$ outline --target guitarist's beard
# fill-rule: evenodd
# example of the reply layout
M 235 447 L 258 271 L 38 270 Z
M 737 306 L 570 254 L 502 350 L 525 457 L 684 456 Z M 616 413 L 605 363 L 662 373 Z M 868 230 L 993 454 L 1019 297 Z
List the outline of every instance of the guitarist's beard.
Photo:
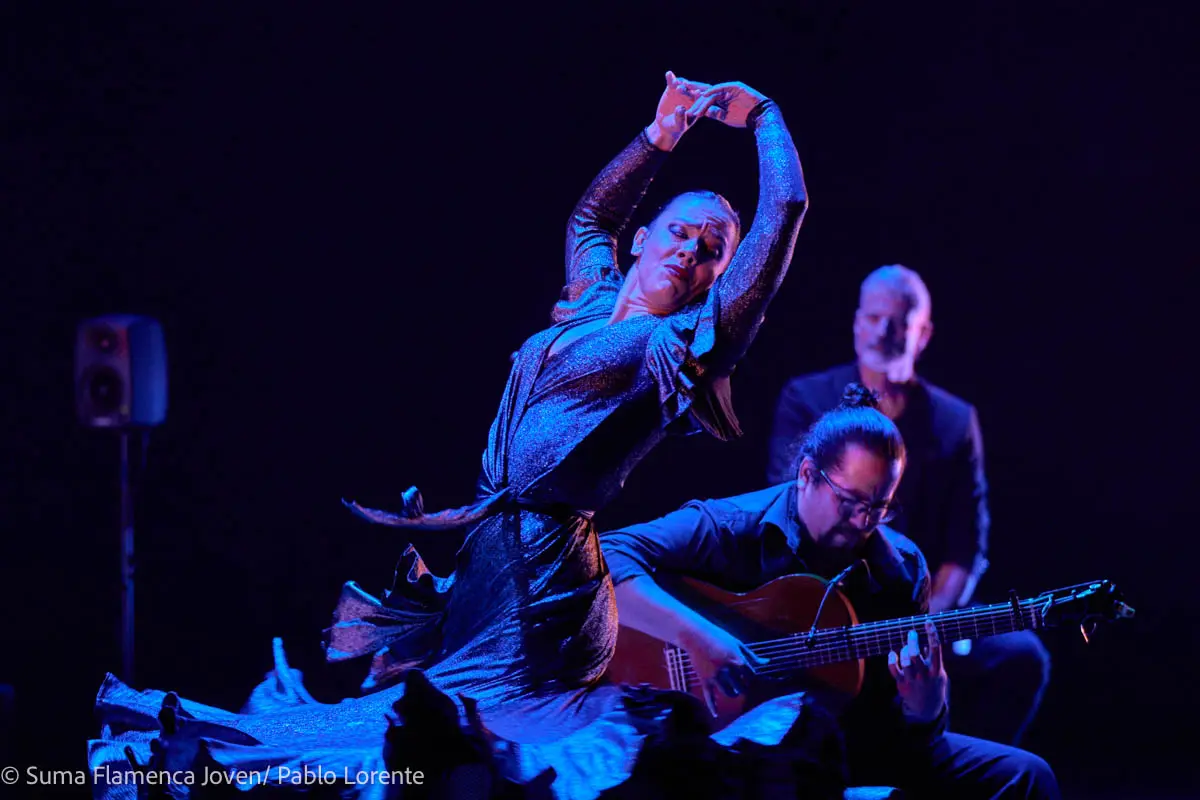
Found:
M 842 567 L 847 566 L 859 553 L 865 546 L 873 531 L 864 532 L 857 528 L 842 525 L 838 525 L 828 531 L 821 541 L 821 550 L 827 552 L 829 558 L 840 560 Z
M 865 533 L 857 528 L 839 525 L 829 530 L 813 548 L 805 560 L 810 562 L 809 566 L 819 574 L 827 576 L 836 574 L 861 557 L 871 536 L 876 535 L 874 530 Z

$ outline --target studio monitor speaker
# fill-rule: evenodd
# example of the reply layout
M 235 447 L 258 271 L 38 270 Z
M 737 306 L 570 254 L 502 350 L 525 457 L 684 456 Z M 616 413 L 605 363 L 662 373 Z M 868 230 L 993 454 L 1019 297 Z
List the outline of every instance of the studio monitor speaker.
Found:
M 112 315 L 85 320 L 77 329 L 74 370 L 77 414 L 84 426 L 99 428 L 140 428 L 156 426 L 164 422 L 167 406 L 167 374 L 165 344 L 162 329 L 154 319 L 130 315 Z

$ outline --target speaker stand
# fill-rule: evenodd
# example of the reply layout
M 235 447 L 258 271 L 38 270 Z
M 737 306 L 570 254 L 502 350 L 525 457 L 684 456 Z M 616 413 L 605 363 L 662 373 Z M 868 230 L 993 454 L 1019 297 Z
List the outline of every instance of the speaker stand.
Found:
M 121 614 L 121 680 L 132 686 L 134 682 L 134 571 L 133 507 L 129 470 L 129 432 L 122 429 L 119 433 L 120 445 L 120 522 L 122 593 Z

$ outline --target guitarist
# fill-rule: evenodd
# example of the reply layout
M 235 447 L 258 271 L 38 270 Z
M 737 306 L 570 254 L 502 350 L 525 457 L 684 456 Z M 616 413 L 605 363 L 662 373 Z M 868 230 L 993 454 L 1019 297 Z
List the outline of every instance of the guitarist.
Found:
M 904 442 L 895 424 L 878 410 L 877 396 L 857 383 L 847 387 L 840 405 L 820 418 L 804 437 L 796 479 L 765 490 L 731 498 L 692 502 L 658 520 L 602 534 L 600 542 L 614 581 L 621 624 L 676 644 L 688 652 L 712 706 L 713 692 L 740 693 L 760 663 L 738 640 L 664 591 L 654 576 L 684 575 L 704 580 L 731 591 L 747 591 L 776 578 L 792 574 L 816 574 L 829 580 L 853 565 L 840 586 L 862 622 L 928 614 L 931 578 L 922 552 L 906 537 L 882 525 L 896 513 L 892 501 L 906 462 Z M 1042 758 L 1016 748 L 946 731 L 947 683 L 936 631 L 927 625 L 929 647 L 921 649 L 914 629 L 905 647 L 883 659 L 868 659 L 862 691 L 840 714 L 851 784 L 883 784 L 938 796 L 1052 798 L 1060 796 L 1054 774 Z
M 918 375 L 918 362 L 934 334 L 931 294 L 919 273 L 896 263 L 872 271 L 862 282 L 853 327 L 855 362 L 791 379 L 779 396 L 770 442 L 767 481 L 772 484 L 790 481 L 795 473 L 795 446 L 809 426 L 824 412 L 836 406 L 847 382 L 859 381 L 880 395 L 880 410 L 896 423 L 907 445 L 908 465 L 896 495 L 904 510 L 889 525 L 914 539 L 926 556 L 932 576 L 930 607 L 933 613 L 969 606 L 977 584 L 988 568 L 987 554 L 991 531 L 983 439 L 975 406 Z M 1006 635 L 956 643 L 945 650 L 955 709 L 955 730 L 1017 746 L 1035 717 L 1050 678 L 1050 653 L 1033 631 L 1018 631 Z

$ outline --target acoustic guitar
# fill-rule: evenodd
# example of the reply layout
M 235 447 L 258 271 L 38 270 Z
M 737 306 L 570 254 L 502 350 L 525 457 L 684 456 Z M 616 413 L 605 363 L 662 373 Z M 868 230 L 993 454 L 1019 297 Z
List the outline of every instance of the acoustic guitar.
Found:
M 664 585 L 672 595 L 742 641 L 751 652 L 769 660 L 755 671 L 747 692 L 733 698 L 715 690 L 717 725 L 723 727 L 748 709 L 768 699 L 804 688 L 846 702 L 861 691 L 866 658 L 902 650 L 910 630 L 917 630 L 922 648 L 929 646 L 923 626 L 926 618 L 935 624 L 943 648 L 961 639 L 976 639 L 1022 630 L 1034 630 L 1076 623 L 1087 641 L 1099 622 L 1134 617 L 1134 613 L 1110 581 L 1095 581 L 1054 590 L 1020 601 L 1014 592 L 1009 602 L 959 609 L 931 615 L 860 623 L 850 602 L 824 579 L 809 574 L 781 577 L 744 594 L 729 592 L 696 579 L 681 578 L 676 585 Z M 703 691 L 686 650 L 622 624 L 607 675 L 612 681 L 687 692 L 703 700 Z

